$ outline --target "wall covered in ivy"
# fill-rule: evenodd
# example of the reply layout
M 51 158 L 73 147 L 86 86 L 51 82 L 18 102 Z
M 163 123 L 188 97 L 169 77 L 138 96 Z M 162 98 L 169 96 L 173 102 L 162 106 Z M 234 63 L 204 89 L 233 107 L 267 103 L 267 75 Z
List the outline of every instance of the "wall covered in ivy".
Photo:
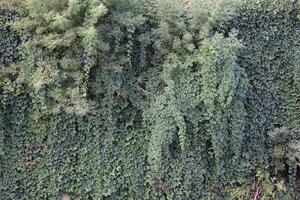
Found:
M 164 199 L 168 200 L 201 199 L 223 200 L 232 199 L 297 199 L 300 176 L 298 169 L 300 165 L 300 2 L 287 0 L 188 0 L 14 0 L 9 2 L 0 0 L 0 200 L 21 199 L 60 199 L 65 193 L 72 199 L 115 200 Z

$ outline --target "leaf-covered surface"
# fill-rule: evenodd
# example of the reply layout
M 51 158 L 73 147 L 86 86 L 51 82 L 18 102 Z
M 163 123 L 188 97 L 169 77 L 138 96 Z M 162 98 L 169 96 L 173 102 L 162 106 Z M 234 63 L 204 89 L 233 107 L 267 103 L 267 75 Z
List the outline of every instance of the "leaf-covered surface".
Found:
M 0 2 L 0 177 L 0 199 L 58 199 L 65 194 L 72 199 L 269 199 L 296 199 L 296 186 L 300 156 L 300 120 L 300 4 L 296 1 L 279 0 L 275 1 L 229 0 L 108 0 L 15 0 L 10 4 Z

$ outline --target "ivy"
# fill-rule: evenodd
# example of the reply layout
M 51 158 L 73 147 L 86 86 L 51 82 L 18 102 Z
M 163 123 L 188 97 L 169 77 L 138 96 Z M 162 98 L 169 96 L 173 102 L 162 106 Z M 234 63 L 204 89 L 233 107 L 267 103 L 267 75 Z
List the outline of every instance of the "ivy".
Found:
M 5 2 L 0 1 L 0 179 L 0 199 L 60 199 L 64 194 L 74 199 L 273 199 L 297 198 L 295 189 L 298 181 L 299 153 L 299 91 L 300 87 L 299 48 L 299 5 L 298 1 L 206 0 L 82 0 L 33 0 Z

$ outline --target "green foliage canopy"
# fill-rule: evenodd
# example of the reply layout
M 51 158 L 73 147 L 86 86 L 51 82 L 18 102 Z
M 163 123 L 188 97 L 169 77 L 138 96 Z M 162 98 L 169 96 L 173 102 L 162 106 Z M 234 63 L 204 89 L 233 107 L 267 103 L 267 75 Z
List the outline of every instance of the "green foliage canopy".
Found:
M 296 1 L 279 0 L 275 1 L 205 0 L 191 0 L 186 4 L 179 0 L 31 0 L 22 1 L 17 0 L 11 5 L 1 3 L 0 14 L 0 135 L 1 199 L 58 199 L 63 192 L 75 199 L 246 199 L 253 197 L 252 184 L 263 190 L 261 198 L 285 199 L 294 198 L 299 152 L 300 71 L 299 62 L 300 4 Z

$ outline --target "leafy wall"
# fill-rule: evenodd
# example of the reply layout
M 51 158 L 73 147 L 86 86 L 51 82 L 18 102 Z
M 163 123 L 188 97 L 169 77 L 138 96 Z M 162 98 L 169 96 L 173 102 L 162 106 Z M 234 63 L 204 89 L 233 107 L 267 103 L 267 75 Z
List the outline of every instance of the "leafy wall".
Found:
M 0 127 L 1 199 L 59 199 L 62 194 L 68 194 L 73 199 L 289 199 L 296 199 L 297 169 L 299 163 L 300 75 L 299 58 L 300 4 L 296 1 L 285 1 L 193 0 L 185 2 L 177 0 L 112 0 L 108 1 L 94 0 L 34 0 L 20 1 L 16 0 L 11 3 L 2 3 L 0 10 L 0 110 Z

